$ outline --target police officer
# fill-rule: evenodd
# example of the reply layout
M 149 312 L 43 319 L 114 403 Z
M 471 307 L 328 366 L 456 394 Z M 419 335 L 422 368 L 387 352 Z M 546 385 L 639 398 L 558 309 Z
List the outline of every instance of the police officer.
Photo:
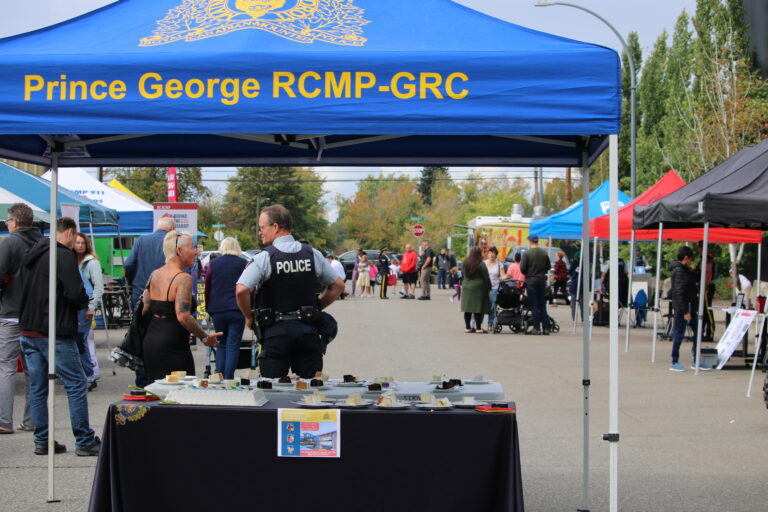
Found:
M 381 277 L 380 294 L 380 299 L 388 299 L 387 293 L 390 259 L 387 254 L 388 248 L 385 247 L 380 250 L 380 255 L 378 261 L 378 273 Z
M 271 205 L 262 210 L 259 219 L 259 233 L 262 243 L 268 247 L 256 256 L 243 272 L 236 285 L 237 302 L 249 328 L 254 328 L 254 316 L 251 301 L 251 291 L 257 290 L 256 302 L 258 326 L 261 331 L 260 342 L 262 346 L 259 356 L 259 366 L 264 377 L 280 377 L 289 374 L 289 369 L 303 378 L 312 378 L 323 366 L 322 358 L 325 348 L 316 325 L 319 312 L 336 300 L 344 288 L 343 282 L 320 252 L 295 240 L 291 234 L 292 220 L 290 212 L 283 205 Z M 318 283 L 328 288 L 317 298 L 315 293 Z

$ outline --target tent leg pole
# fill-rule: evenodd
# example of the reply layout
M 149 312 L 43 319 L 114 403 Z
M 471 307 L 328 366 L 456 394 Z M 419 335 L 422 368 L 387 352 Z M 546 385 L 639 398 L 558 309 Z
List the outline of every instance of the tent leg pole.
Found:
M 596 292 L 594 286 L 596 280 L 598 247 L 598 239 L 596 236 L 594 239 L 593 255 L 591 275 L 590 286 L 590 316 L 589 314 L 590 330 L 592 325 L 594 313 L 594 308 L 592 307 L 595 303 L 595 296 Z
M 610 300 L 609 353 L 609 432 L 603 435 L 603 439 L 609 442 L 609 512 L 618 512 L 618 446 L 619 440 L 618 417 L 618 403 L 619 327 L 618 323 L 619 305 L 619 300 Z M 611 297 L 619 297 L 619 270 L 618 261 L 619 257 L 618 224 L 618 135 L 609 135 L 610 210 L 609 221 L 610 232 L 609 251 L 609 267 L 612 276 L 609 293 Z
M 625 352 L 629 352 L 630 334 L 630 312 L 632 311 L 633 297 L 632 291 L 633 279 L 633 274 L 635 263 L 635 231 L 633 228 L 631 232 L 629 267 L 629 284 L 626 305 L 627 318 L 625 346 Z
M 55 407 L 56 340 L 57 256 L 56 228 L 58 215 L 58 168 L 60 147 L 53 147 L 51 152 L 50 213 L 50 221 L 49 235 L 50 239 L 49 254 L 49 285 L 48 296 L 49 300 L 48 321 L 48 401 L 47 405 L 49 417 L 48 454 L 47 460 L 48 468 L 48 503 L 58 502 L 55 496 L 55 477 L 54 466 L 56 420 Z
M 705 285 L 707 270 L 708 244 L 709 234 L 709 222 L 706 222 L 704 228 L 701 267 L 702 269 L 700 279 L 697 328 L 694 351 L 695 353 L 695 375 L 699 375 L 700 371 L 700 363 L 701 345 L 703 322 L 703 312 L 705 296 Z
M 759 324 L 759 333 L 756 339 L 754 358 L 746 396 L 747 398 L 751 398 L 751 391 L 757 364 L 760 349 L 762 342 L 762 334 L 765 322 L 765 315 L 761 313 L 760 317 L 762 321 Z
M 576 335 L 577 317 L 579 303 L 578 298 L 580 294 L 583 270 L 583 253 L 586 246 L 588 251 L 588 244 L 589 238 L 582 236 L 582 245 L 579 257 L 579 270 L 577 278 L 577 282 L 576 293 L 574 297 L 571 297 L 572 305 L 572 311 L 573 321 L 572 334 Z M 582 316 L 582 323 L 584 323 L 584 316 Z M 583 302 L 583 296 L 582 294 L 582 304 Z
M 590 267 L 589 242 L 590 238 L 589 227 L 589 177 L 588 154 L 584 151 L 581 158 L 584 163 L 582 171 L 583 216 L 582 244 L 580 257 L 581 261 L 579 273 L 579 283 L 581 287 L 582 307 L 582 337 L 583 359 L 583 445 L 583 499 L 582 506 L 579 511 L 589 511 L 590 502 L 589 495 L 589 469 L 590 455 L 589 451 L 590 423 L 590 411 L 589 402 L 591 381 L 590 377 L 591 325 L 591 305 L 586 299 L 590 292 L 590 287 L 587 279 L 581 276 L 588 276 Z M 574 332 L 575 330 L 575 318 L 574 320 Z M 579 293 L 577 288 L 577 298 Z
M 756 297 L 760 297 L 761 287 L 761 271 L 762 249 L 762 241 L 758 245 L 757 273 L 756 281 L 757 281 Z
M 656 275 L 654 295 L 654 305 L 653 309 L 654 313 L 654 320 L 652 346 L 652 363 L 655 362 L 656 356 L 656 347 L 658 335 L 658 325 L 661 308 L 660 307 L 660 277 L 661 271 L 662 251 L 663 229 L 663 222 L 660 221 L 658 231 L 657 260 L 656 271 Z

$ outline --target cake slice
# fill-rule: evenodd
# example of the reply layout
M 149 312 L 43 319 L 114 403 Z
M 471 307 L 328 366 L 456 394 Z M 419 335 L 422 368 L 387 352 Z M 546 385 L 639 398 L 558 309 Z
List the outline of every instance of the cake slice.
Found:
M 180 378 L 183 378 L 187 376 L 187 372 L 185 371 L 174 371 L 170 374 Z
M 346 398 L 345 403 L 348 405 L 362 405 L 362 401 L 360 393 L 352 393 Z
M 215 373 L 210 375 L 209 379 L 209 383 L 222 383 L 224 379 L 223 378 L 223 374 L 219 372 L 220 373 Z
M 298 381 L 296 384 L 296 389 L 299 390 L 307 390 L 309 387 L 308 383 L 303 381 Z
M 179 381 L 179 377 L 175 375 L 171 374 L 167 375 L 166 374 L 165 381 L 169 383 L 178 383 Z
M 431 393 L 421 393 L 420 396 L 420 401 L 424 403 L 430 403 L 434 402 L 435 398 Z

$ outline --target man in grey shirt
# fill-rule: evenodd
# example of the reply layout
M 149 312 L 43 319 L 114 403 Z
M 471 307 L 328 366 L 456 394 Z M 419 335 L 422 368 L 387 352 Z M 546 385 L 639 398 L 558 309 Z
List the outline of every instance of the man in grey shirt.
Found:
M 237 282 L 236 291 L 237 303 L 251 329 L 254 325 L 253 305 L 251 301 L 252 292 L 257 291 L 256 308 L 269 312 L 267 322 L 259 317 L 259 325 L 262 331 L 260 342 L 262 346 L 259 356 L 259 367 L 263 376 L 271 378 L 285 376 L 291 370 L 303 378 L 315 377 L 315 372 L 322 370 L 325 345 L 321 339 L 317 324 L 302 318 L 307 311 L 319 311 L 334 302 L 344 289 L 343 281 L 319 251 L 295 240 L 291 233 L 292 219 L 290 212 L 281 205 L 272 205 L 263 209 L 259 218 L 259 233 L 262 243 L 268 247 L 256 256 L 243 272 Z M 328 288 L 318 297 L 314 294 L 319 284 Z

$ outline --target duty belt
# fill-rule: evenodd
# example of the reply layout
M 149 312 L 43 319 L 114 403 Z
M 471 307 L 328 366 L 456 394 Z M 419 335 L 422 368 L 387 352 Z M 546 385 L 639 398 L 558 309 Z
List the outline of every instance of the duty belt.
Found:
M 299 316 L 297 312 L 288 312 L 284 313 L 276 312 L 274 318 L 276 322 L 288 320 L 299 320 Z

